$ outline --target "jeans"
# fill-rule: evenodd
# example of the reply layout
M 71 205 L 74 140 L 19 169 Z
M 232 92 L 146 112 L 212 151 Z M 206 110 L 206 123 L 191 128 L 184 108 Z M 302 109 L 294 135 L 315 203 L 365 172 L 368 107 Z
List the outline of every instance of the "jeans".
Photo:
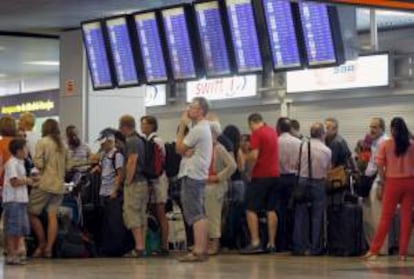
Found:
M 280 188 L 278 193 L 276 209 L 278 217 L 278 226 L 277 241 L 276 246 L 279 251 L 286 251 L 291 249 L 292 242 L 292 238 L 294 219 L 293 210 L 289 209 L 288 206 L 292 191 L 295 186 L 297 179 L 296 175 L 281 175 L 279 181 L 280 182 L 279 186 Z
M 304 254 L 309 248 L 312 255 L 318 255 L 322 254 L 324 250 L 323 243 L 323 232 L 324 216 L 327 198 L 326 196 L 325 181 L 323 180 L 315 179 L 309 180 L 305 178 L 300 178 L 298 183 L 307 183 L 309 188 L 311 199 L 311 203 L 304 203 L 296 204 L 295 209 L 295 217 L 293 239 L 293 253 Z

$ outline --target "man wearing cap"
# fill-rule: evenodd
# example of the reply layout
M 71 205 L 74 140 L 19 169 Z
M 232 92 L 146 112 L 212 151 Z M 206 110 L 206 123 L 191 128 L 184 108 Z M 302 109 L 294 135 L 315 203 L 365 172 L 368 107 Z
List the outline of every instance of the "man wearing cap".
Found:
M 101 145 L 102 152 L 100 158 L 100 164 L 99 164 L 101 175 L 101 185 L 99 194 L 101 199 L 102 204 L 104 205 L 108 199 L 115 199 L 118 195 L 119 191 L 121 190 L 123 178 L 124 158 L 123 154 L 115 148 L 115 136 L 109 132 L 105 133 L 101 133 L 98 141 Z

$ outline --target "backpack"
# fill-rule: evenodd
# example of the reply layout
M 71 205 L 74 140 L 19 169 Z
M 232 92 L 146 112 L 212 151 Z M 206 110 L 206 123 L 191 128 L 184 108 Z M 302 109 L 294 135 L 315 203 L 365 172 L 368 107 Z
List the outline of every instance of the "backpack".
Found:
M 165 146 L 166 155 L 165 160 L 165 168 L 166 174 L 168 178 L 176 177 L 178 175 L 181 161 L 182 158 L 181 155 L 176 152 L 176 145 L 173 141 L 173 143 L 166 143 Z
M 145 156 L 143 174 L 148 179 L 154 179 L 159 178 L 162 174 L 164 170 L 165 161 L 165 157 L 160 146 L 154 141 L 157 136 L 153 136 L 147 139 L 139 135 L 139 138 L 143 140 L 145 148 Z

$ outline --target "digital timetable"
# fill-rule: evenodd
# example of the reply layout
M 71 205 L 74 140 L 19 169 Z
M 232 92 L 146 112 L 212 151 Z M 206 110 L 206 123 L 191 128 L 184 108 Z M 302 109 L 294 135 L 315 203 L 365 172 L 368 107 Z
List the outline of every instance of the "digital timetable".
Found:
M 115 67 L 116 78 L 118 86 L 123 87 L 121 86 L 135 85 L 139 84 L 139 79 L 136 66 L 135 58 L 133 53 L 129 30 L 126 17 L 115 17 L 117 18 L 107 19 L 106 23 L 114 67 Z
M 324 4 L 309 2 L 299 2 L 299 9 L 306 50 L 307 58 L 309 66 L 314 66 L 336 64 L 337 60 L 336 50 L 329 18 L 328 6 Z
M 148 12 L 134 15 L 134 19 L 138 38 L 140 51 L 142 58 L 146 79 L 148 83 L 159 82 L 167 82 L 168 77 L 161 40 L 160 32 L 158 26 L 156 14 L 155 12 Z
M 226 0 L 226 9 L 230 27 L 230 30 L 236 61 L 238 73 L 254 72 L 263 70 L 263 66 L 255 20 L 253 5 L 251 0 Z
M 168 9 L 161 11 L 168 49 L 172 72 L 174 80 L 179 80 L 192 79 L 197 77 L 196 69 L 190 37 L 184 7 L 179 7 Z
M 201 43 L 204 64 L 207 76 L 215 77 L 224 75 L 228 75 L 232 73 L 231 63 L 230 65 L 228 50 L 218 1 L 209 1 L 211 2 L 199 3 L 194 4 L 199 35 Z
M 285 70 L 291 68 L 298 68 L 302 66 L 300 51 L 296 31 L 293 12 L 290 0 L 262 0 L 262 3 L 265 17 L 268 36 L 270 44 L 270 48 L 272 57 L 274 70 Z
M 102 25 L 100 21 L 91 22 L 83 23 L 82 27 L 84 43 L 86 49 L 90 73 L 94 89 L 102 89 L 111 88 L 114 86 L 106 47 Z

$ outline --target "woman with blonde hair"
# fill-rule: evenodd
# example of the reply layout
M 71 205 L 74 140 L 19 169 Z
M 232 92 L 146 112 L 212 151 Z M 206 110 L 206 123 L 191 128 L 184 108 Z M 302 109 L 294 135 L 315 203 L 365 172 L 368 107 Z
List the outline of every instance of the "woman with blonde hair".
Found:
M 42 138 L 37 142 L 34 160 L 34 165 L 40 172 L 38 186 L 31 191 L 29 201 L 29 211 L 31 224 L 38 241 L 38 246 L 33 257 L 39 257 L 52 258 L 52 249 L 56 239 L 58 227 L 57 220 L 57 212 L 63 198 L 64 188 L 64 180 L 67 163 L 67 151 L 61 137 L 59 126 L 57 121 L 53 119 L 47 119 L 42 126 Z M 48 215 L 48 219 L 47 238 L 45 235 L 45 231 L 39 217 L 45 209 Z
M 219 251 L 219 243 L 221 236 L 221 221 L 224 197 L 228 189 L 228 183 L 232 174 L 234 173 L 237 167 L 236 163 L 232 154 L 226 151 L 225 147 L 218 142 L 217 138 L 221 132 L 220 124 L 217 119 L 210 122 L 210 125 L 213 138 L 213 152 L 205 194 L 205 204 L 208 221 L 208 235 L 209 239 L 208 252 L 209 255 L 216 255 Z

